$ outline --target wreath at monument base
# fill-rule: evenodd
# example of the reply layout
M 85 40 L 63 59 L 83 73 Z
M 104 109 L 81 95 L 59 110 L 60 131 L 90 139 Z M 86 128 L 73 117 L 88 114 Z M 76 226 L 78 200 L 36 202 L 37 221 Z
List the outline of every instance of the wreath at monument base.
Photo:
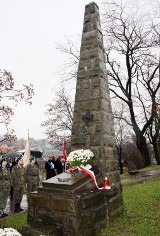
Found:
M 22 236 L 18 231 L 12 228 L 3 228 L 5 229 L 0 229 L 0 236 Z
M 98 190 L 104 190 L 111 189 L 110 185 L 109 187 L 109 182 L 108 180 L 104 180 L 104 185 L 103 187 L 99 187 L 97 184 L 96 178 L 94 173 L 92 170 L 92 165 L 91 165 L 93 160 L 94 154 L 91 150 L 87 149 L 88 150 L 83 149 L 79 149 L 79 150 L 72 151 L 68 156 L 67 159 L 68 164 L 69 162 L 69 170 L 68 168 L 67 172 L 71 173 L 72 176 L 77 177 L 81 175 L 89 175 L 92 179 L 95 185 Z
M 89 165 L 87 164 L 92 164 L 93 159 L 94 155 L 94 154 L 91 150 L 87 149 L 86 150 L 84 149 L 77 149 L 79 150 L 75 150 L 70 153 L 67 158 L 67 162 L 69 163 L 70 167 L 83 165 L 84 166 Z

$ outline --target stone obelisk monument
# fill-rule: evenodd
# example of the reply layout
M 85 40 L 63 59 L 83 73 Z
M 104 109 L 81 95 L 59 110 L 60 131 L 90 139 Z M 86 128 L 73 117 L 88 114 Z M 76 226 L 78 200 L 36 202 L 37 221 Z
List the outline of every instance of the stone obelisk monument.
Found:
M 99 9 L 96 3 L 92 2 L 85 6 L 84 22 L 83 29 L 80 53 L 80 60 L 78 69 L 75 102 L 73 121 L 72 142 L 71 150 L 74 150 L 82 148 L 92 150 L 96 156 L 93 164 L 95 169 L 97 169 L 104 176 L 108 177 L 110 184 L 115 185 L 117 189 L 120 189 L 120 178 L 118 170 L 118 160 L 115 142 L 115 137 L 111 104 L 107 77 L 106 72 L 106 67 L 103 43 L 103 39 L 100 22 Z
M 110 183 L 111 189 L 102 191 L 96 188 L 94 183 L 89 175 L 82 174 L 75 176 L 69 172 L 63 173 L 42 182 L 42 186 L 39 186 L 36 191 L 29 194 L 29 203 L 27 219 L 27 224 L 23 229 L 23 236 L 37 236 L 41 235 L 48 236 L 95 236 L 102 228 L 107 226 L 109 220 L 123 210 L 122 197 L 117 155 L 115 145 L 115 141 L 113 121 L 107 78 L 102 35 L 100 23 L 100 19 L 98 6 L 93 2 L 85 6 L 84 26 L 83 31 L 79 65 L 77 79 L 72 138 L 72 150 L 83 148 L 84 149 L 90 149 L 94 152 L 95 156 L 93 164 L 93 168 L 98 185 L 102 188 L 104 178 L 107 177 Z

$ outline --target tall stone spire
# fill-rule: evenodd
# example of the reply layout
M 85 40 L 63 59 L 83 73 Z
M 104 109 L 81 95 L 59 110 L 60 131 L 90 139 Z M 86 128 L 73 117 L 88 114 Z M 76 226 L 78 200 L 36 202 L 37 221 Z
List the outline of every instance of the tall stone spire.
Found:
M 83 29 L 80 53 L 80 60 L 78 69 L 75 102 L 73 121 L 72 142 L 72 150 L 83 148 L 86 149 L 91 149 L 95 155 L 94 167 L 105 176 L 109 177 L 111 182 L 117 185 L 117 187 L 120 186 L 120 180 L 118 170 L 118 161 L 115 143 L 115 137 L 113 119 L 109 90 L 108 81 L 106 71 L 106 67 L 103 43 L 103 37 L 100 22 L 99 9 L 96 3 L 92 2 L 85 6 L 84 22 Z
M 120 180 L 118 169 L 118 162 L 116 152 L 112 113 L 108 85 L 102 37 L 98 6 L 93 2 L 85 7 L 84 25 L 83 29 L 80 59 L 78 72 L 73 125 L 72 140 L 72 149 L 91 149 L 95 155 L 93 170 L 95 170 L 95 176 L 99 187 L 103 186 L 104 177 L 108 177 L 108 179 L 112 188 L 98 191 L 90 176 L 82 175 L 74 177 L 71 173 L 67 172 L 58 175 L 42 182 L 42 186 L 39 186 L 35 192 L 30 193 L 29 198 L 29 206 L 27 220 L 28 225 L 24 226 L 23 232 L 23 236 L 38 235 L 47 234 L 45 235 L 79 236 L 94 236 L 111 220 L 123 210 L 122 198 Z

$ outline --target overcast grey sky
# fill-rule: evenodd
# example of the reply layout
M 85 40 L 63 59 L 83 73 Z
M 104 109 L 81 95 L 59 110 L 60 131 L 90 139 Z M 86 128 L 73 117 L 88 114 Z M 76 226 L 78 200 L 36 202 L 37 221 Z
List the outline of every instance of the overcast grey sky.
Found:
M 15 80 L 15 86 L 32 83 L 34 86 L 35 93 L 32 106 L 24 105 L 23 102 L 14 109 L 15 113 L 12 123 L 12 127 L 15 129 L 18 139 L 22 137 L 27 138 L 28 128 L 30 131 L 30 136 L 36 139 L 45 137 L 43 133 L 44 129 L 40 128 L 40 123 L 45 119 L 44 115 L 45 107 L 53 98 L 52 89 L 58 86 L 59 80 L 58 73 L 64 61 L 64 55 L 57 51 L 55 43 L 64 41 L 65 36 L 75 37 L 82 32 L 85 5 L 91 2 L 87 0 L 23 0 L 0 0 L 0 30 L 1 34 L 0 41 L 0 69 L 4 68 L 12 73 Z M 97 0 L 96 2 L 98 5 L 101 1 Z
M 18 138 L 27 138 L 28 128 L 30 131 L 30 136 L 36 139 L 45 138 L 43 131 L 44 131 L 40 126 L 41 122 L 45 119 L 44 112 L 46 109 L 45 105 L 49 103 L 53 99 L 52 89 L 58 87 L 60 82 L 58 73 L 65 60 L 64 55 L 57 51 L 55 43 L 58 42 L 63 42 L 66 36 L 73 38 L 82 33 L 85 5 L 91 2 L 87 0 L 22 0 L 0 0 L 0 30 L 1 34 L 0 41 L 0 68 L 5 69 L 11 72 L 15 80 L 15 85 L 18 86 L 31 83 L 34 85 L 35 95 L 33 99 L 33 105 L 31 106 L 26 105 L 22 102 L 14 109 L 15 113 L 12 123 L 12 127 L 14 128 Z M 136 4 L 143 4 L 148 2 L 148 0 L 128 0 L 139 6 Z M 95 0 L 99 7 L 102 2 L 101 0 Z

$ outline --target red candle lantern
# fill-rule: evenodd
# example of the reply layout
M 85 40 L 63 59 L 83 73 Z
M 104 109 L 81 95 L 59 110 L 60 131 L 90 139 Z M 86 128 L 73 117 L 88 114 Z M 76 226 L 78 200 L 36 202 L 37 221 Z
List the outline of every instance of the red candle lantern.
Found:
M 105 177 L 104 182 L 104 187 L 107 189 L 109 185 L 109 181 L 107 177 Z

